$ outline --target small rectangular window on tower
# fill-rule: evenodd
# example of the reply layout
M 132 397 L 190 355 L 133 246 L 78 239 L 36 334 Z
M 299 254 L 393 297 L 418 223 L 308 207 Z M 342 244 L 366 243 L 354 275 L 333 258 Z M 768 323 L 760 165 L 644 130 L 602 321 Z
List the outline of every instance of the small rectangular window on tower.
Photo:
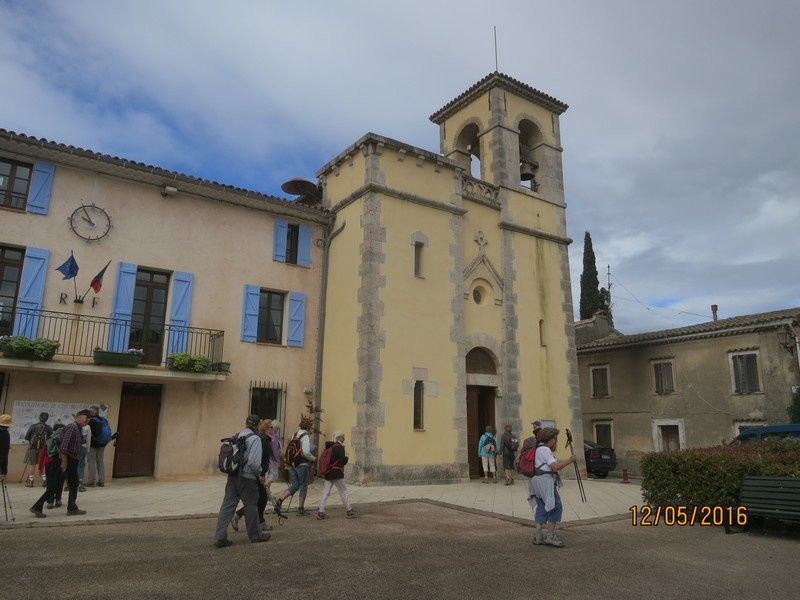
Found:
M 422 271 L 422 252 L 424 244 L 420 242 L 414 242 L 414 273 L 415 277 L 419 278 L 423 278 Z
M 422 430 L 424 427 L 423 415 L 424 393 L 424 385 L 423 381 L 416 381 L 414 387 L 414 400 L 413 425 L 415 430 Z

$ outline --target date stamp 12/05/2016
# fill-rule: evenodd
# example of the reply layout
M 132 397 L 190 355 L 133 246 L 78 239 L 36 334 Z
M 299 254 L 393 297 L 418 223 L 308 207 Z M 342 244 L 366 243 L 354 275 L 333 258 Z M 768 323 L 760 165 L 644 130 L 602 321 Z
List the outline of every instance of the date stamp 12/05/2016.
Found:
M 635 505 L 630 507 L 631 526 L 656 526 L 660 525 L 673 526 L 690 526 L 694 525 L 707 526 L 746 526 L 748 521 L 746 506 L 689 506 L 677 505 L 655 506 L 645 505 L 639 506 Z

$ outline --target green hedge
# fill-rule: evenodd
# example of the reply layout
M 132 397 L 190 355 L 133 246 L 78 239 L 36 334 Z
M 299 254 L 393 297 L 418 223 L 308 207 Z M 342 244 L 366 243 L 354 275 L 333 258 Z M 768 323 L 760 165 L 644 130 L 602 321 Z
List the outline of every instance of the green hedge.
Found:
M 800 446 L 797 442 L 784 440 L 770 440 L 739 445 L 646 454 L 641 461 L 643 499 L 651 505 L 713 505 L 734 506 L 738 504 L 737 497 L 744 476 L 776 476 L 800 478 Z

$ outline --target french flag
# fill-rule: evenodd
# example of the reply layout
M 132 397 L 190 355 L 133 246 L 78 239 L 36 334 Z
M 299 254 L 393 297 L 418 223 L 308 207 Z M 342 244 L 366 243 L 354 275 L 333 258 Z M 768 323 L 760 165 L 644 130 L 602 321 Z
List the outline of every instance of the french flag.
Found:
M 92 280 L 90 284 L 90 287 L 94 292 L 96 294 L 100 292 L 102 287 L 103 278 L 108 266 L 110 265 L 111 261 L 109 261 L 106 265 Z

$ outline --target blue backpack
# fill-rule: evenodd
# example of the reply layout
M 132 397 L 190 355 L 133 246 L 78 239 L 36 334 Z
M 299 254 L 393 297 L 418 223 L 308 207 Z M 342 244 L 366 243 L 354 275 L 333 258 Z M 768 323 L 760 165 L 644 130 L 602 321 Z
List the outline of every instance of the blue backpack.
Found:
M 113 434 L 110 426 L 108 422 L 104 417 L 97 416 L 93 418 L 100 426 L 100 433 L 98 437 L 98 443 L 104 445 L 108 444 L 111 440 Z

